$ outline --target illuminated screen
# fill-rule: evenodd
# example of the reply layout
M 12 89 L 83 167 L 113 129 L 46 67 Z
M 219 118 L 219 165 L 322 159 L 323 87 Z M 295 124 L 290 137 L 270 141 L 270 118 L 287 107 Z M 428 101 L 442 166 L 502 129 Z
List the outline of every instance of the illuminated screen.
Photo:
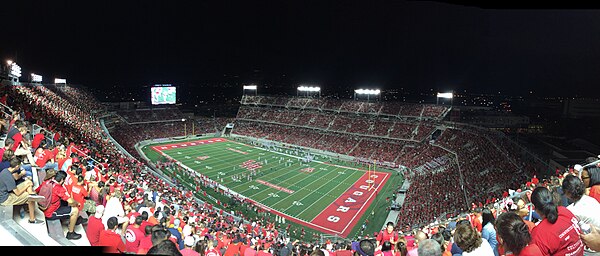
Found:
M 176 102 L 176 87 L 151 87 L 151 101 L 152 105 L 167 104 L 175 104 Z

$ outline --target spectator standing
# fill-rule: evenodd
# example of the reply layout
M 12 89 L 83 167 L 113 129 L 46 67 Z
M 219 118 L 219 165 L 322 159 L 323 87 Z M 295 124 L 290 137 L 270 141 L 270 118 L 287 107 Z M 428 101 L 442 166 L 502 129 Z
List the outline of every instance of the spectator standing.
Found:
M 376 240 L 376 246 L 383 244 L 383 242 L 387 241 L 391 242 L 392 250 L 394 250 L 399 238 L 397 231 L 394 230 L 395 226 L 393 222 L 389 222 L 386 224 L 386 228 L 385 230 L 381 230 L 377 236 Z
M 532 238 L 541 251 L 545 255 L 583 255 L 583 244 L 579 237 L 580 229 L 577 223 L 577 219 L 575 215 L 565 207 L 557 205 L 549 189 L 545 187 L 537 187 L 533 192 L 531 198 L 537 212 L 542 217 L 542 221 L 532 230 Z
M 498 256 L 498 248 L 497 250 L 498 242 L 496 238 L 495 221 L 495 220 L 494 216 L 489 208 L 484 208 L 482 211 L 482 226 L 483 226 L 482 230 L 481 235 L 483 239 L 487 240 L 490 245 L 491 246 L 495 256 Z

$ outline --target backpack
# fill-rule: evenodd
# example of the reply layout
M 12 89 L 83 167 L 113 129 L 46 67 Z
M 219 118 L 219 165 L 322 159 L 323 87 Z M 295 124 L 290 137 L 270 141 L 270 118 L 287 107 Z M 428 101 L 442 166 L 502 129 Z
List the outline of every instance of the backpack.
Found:
M 47 210 L 48 208 L 51 204 L 52 196 L 52 190 L 54 186 L 53 181 L 49 181 L 42 184 L 40 189 L 38 195 L 43 196 L 44 196 L 44 199 L 41 199 L 38 203 L 38 208 L 43 211 Z

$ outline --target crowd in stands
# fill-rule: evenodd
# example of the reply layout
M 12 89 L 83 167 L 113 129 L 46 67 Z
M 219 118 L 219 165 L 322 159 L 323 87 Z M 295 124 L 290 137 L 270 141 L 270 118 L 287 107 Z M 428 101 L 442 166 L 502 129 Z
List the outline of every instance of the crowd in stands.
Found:
M 295 97 L 256 96 L 244 95 L 241 101 L 242 105 L 253 106 L 274 106 L 299 109 L 311 109 L 325 111 L 355 113 L 404 117 L 421 117 L 437 119 L 443 118 L 448 109 L 446 106 L 439 105 L 415 104 L 396 102 L 371 102 L 334 98 L 317 98 Z
M 342 112 L 305 109 L 301 110 L 281 107 L 286 105 L 274 104 L 283 100 L 266 97 L 255 97 L 246 101 L 253 103 L 240 106 L 235 133 L 243 135 L 277 141 L 353 156 L 366 161 L 381 161 L 406 166 L 405 175 L 411 182 L 405 204 L 409 206 L 402 209 L 399 225 L 422 224 L 446 215 L 453 215 L 465 210 L 469 203 L 483 203 L 492 201 L 498 198 L 502 191 L 514 186 L 533 176 L 540 168 L 525 161 L 521 156 L 521 151 L 516 144 L 489 131 L 480 131 L 468 126 L 455 126 L 445 128 L 435 140 L 426 140 L 440 124 L 432 121 L 354 115 Z M 424 113 L 440 113 L 444 111 L 434 107 L 400 104 L 397 109 L 402 116 L 418 116 Z M 347 110 L 364 105 L 359 102 L 348 103 L 344 101 L 334 102 L 325 99 L 322 109 Z M 452 199 L 444 200 L 441 206 L 432 206 L 439 200 L 435 195 L 444 192 Z M 372 137 L 368 136 L 376 129 L 382 136 Z M 427 214 L 421 214 L 424 209 L 417 205 L 428 205 Z M 443 162 L 431 162 L 433 159 L 443 159 Z M 395 109 L 384 106 L 380 110 Z M 387 126 L 374 128 L 382 124 Z M 388 137 L 400 140 L 384 139 Z M 426 194 L 433 189 L 434 193 Z
M 412 229 L 382 230 L 384 237 L 399 236 L 390 240 L 400 244 L 400 248 L 409 247 L 404 252 L 397 250 L 400 255 L 410 255 L 411 247 L 417 247 L 418 254 L 437 255 L 597 255 L 600 251 L 600 196 L 591 192 L 600 187 L 600 161 L 594 157 L 586 159 L 585 168 L 580 165 L 559 171 L 557 175 L 541 179 L 534 177 L 508 191 L 504 191 L 502 197 L 485 204 L 473 204 L 471 209 L 455 217 L 438 221 Z M 589 234 L 584 231 L 585 225 L 589 226 Z M 429 209 L 423 209 L 423 214 L 428 214 Z M 458 198 L 459 195 L 448 196 Z M 428 240 L 436 240 L 436 244 Z M 442 197 L 438 202 L 444 202 Z
M 15 112 L 2 123 L 8 126 L 2 127 L 5 131 L 21 126 L 19 122 L 29 124 L 36 123 L 62 134 L 58 140 L 51 139 L 35 148 L 31 147 L 32 136 L 27 129 L 21 132 L 26 150 L 48 149 L 52 156 L 45 160 L 58 163 L 57 170 L 51 169 L 40 172 L 41 185 L 36 188 L 39 194 L 44 194 L 45 187 L 51 187 L 50 206 L 44 210 L 45 220 L 60 219 L 70 219 L 66 238 L 74 240 L 83 238 L 73 230 L 73 225 L 86 225 L 86 236 L 94 246 L 105 246 L 109 252 L 119 252 L 144 253 L 157 249 L 152 246 L 162 240 L 176 240 L 178 249 L 184 249 L 186 243 L 190 249 L 206 244 L 207 240 L 215 241 L 214 247 L 220 249 L 229 244 L 231 240 L 246 238 L 249 233 L 257 242 L 251 245 L 264 247 L 267 242 L 274 244 L 276 236 L 273 223 L 262 222 L 258 219 L 242 221 L 229 215 L 207 203 L 200 204 L 194 200 L 190 200 L 192 192 L 177 186 L 169 186 L 166 179 L 151 172 L 137 159 L 125 157 L 104 135 L 94 116 L 78 108 L 78 102 L 69 102 L 48 89 L 8 85 L 1 88 L 7 96 L 7 103 Z M 39 196 L 26 189 L 25 200 L 39 201 Z M 23 181 L 24 187 L 33 188 L 30 181 Z M 31 223 L 38 224 L 45 221 L 33 219 Z M 2 169 L 10 176 L 13 169 Z M 16 168 L 20 163 L 15 162 L 12 167 Z M 23 193 L 19 186 L 19 196 Z M 189 239 L 194 239 L 193 243 L 189 243 Z M 26 111 L 27 115 L 18 114 Z
M 434 143 L 395 140 L 253 121 L 236 121 L 236 133 L 368 158 L 392 159 L 409 167 L 405 174 L 411 184 L 398 223 L 388 224 L 386 229 L 360 241 L 315 243 L 311 241 L 293 241 L 272 222 L 264 219 L 241 219 L 227 214 L 210 203 L 192 200 L 195 192 L 173 184 L 167 179 L 151 171 L 140 161 L 126 156 L 114 146 L 100 127 L 97 114 L 90 112 L 89 105 L 79 101 L 94 101 L 94 99 L 74 96 L 64 97 L 42 86 L 33 87 L 5 85 L 1 89 L 14 113 L 0 123 L 8 142 L 15 141 L 16 147 L 5 148 L 1 158 L 9 164 L 1 173 L 0 195 L 14 193 L 18 198 L 2 205 L 41 203 L 47 187 L 52 187 L 49 206 L 43 210 L 46 220 L 70 219 L 65 238 L 75 240 L 83 238 L 74 231 L 74 225 L 84 225 L 91 246 L 104 246 L 106 252 L 115 253 L 224 256 L 287 255 L 349 256 L 400 255 L 581 255 L 600 251 L 600 195 L 600 175 L 596 167 L 573 169 L 552 179 L 537 180 L 535 166 L 527 163 L 516 153 L 514 145 L 468 128 L 447 128 Z M 56 133 L 58 137 L 45 139 L 33 146 L 34 136 L 29 129 L 19 129 L 35 123 Z M 57 163 L 39 173 L 40 181 L 32 181 L 19 167 L 24 164 L 34 168 Z M 414 115 L 437 111 L 422 107 L 401 105 L 398 113 Z M 287 105 L 291 100 L 286 98 L 276 99 L 258 98 L 254 104 Z M 444 213 L 457 213 L 461 218 L 424 226 Z M 40 153 L 33 159 L 11 155 L 17 149 Z M 141 129 L 119 126 L 115 130 L 125 134 L 142 133 Z M 592 225 L 592 232 L 587 235 L 580 232 L 578 220 Z M 279 114 L 279 119 L 289 124 L 294 120 Z M 328 104 L 326 100 L 322 106 L 343 107 L 344 103 Z M 30 224 L 35 225 L 45 222 L 30 217 Z M 530 205 L 524 208 L 516 204 L 519 199 Z M 198 183 L 208 182 L 203 176 L 196 176 Z M 469 203 L 480 207 L 465 209 Z M 158 136 L 165 136 L 157 130 L 151 130 Z M 345 109 L 355 109 L 352 102 Z M 472 209 L 471 214 L 460 214 Z M 358 103 L 358 110 L 365 106 Z M 409 225 L 419 224 L 416 229 Z M 510 188 L 519 188 L 511 193 Z
M 416 120 L 400 119 L 385 119 L 369 116 L 345 113 L 329 112 L 305 109 L 306 110 L 291 109 L 267 106 L 241 106 L 236 119 L 260 121 L 300 127 L 323 129 L 322 130 L 363 135 L 365 134 L 407 140 L 421 141 L 425 139 L 434 131 L 434 125 Z
M 121 110 L 117 111 L 117 114 L 124 118 L 127 123 L 131 124 L 142 123 L 163 122 L 167 122 L 180 121 L 188 117 L 177 108 L 149 108 L 147 109 Z

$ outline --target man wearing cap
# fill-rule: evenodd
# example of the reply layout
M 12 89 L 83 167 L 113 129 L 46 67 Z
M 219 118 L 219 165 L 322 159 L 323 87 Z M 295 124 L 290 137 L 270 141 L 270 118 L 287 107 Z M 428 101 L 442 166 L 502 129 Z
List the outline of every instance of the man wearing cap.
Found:
M 99 244 L 100 234 L 104 229 L 105 231 L 104 225 L 102 221 L 102 217 L 104 212 L 104 206 L 99 204 L 96 208 L 96 210 L 95 214 L 88 219 L 88 221 L 86 231 L 86 235 L 89 241 L 91 246 L 98 246 Z
M 184 249 L 180 250 L 181 254 L 184 256 L 200 256 L 200 254 L 193 249 L 195 245 L 195 240 L 193 236 L 186 236 L 184 240 Z
M 180 250 L 184 249 L 184 243 L 182 235 L 178 228 L 179 228 L 181 223 L 180 220 L 181 219 L 176 218 L 173 223 L 168 229 L 172 236 L 176 238 L 176 243 L 178 246 Z

